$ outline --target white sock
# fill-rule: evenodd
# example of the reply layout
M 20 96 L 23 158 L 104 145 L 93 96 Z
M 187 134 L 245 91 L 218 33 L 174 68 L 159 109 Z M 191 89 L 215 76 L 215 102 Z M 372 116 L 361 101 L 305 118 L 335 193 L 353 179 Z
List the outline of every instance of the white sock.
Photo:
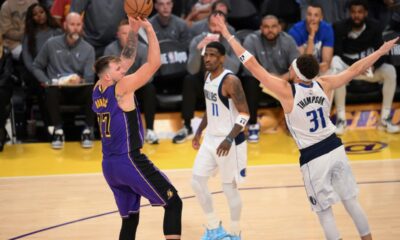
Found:
M 390 115 L 391 109 L 389 108 L 382 108 L 381 113 L 381 120 L 383 120 L 387 119 Z
M 344 112 L 344 110 L 338 110 L 337 114 L 337 118 L 342 120 L 346 120 L 345 110 Z
M 239 236 L 240 232 L 241 232 L 240 229 L 240 222 L 238 221 L 231 221 L 231 234 L 238 236 Z
M 210 212 L 212 213 L 207 213 L 206 215 L 208 224 L 207 224 L 209 229 L 214 229 L 219 227 L 220 221 L 214 212 Z

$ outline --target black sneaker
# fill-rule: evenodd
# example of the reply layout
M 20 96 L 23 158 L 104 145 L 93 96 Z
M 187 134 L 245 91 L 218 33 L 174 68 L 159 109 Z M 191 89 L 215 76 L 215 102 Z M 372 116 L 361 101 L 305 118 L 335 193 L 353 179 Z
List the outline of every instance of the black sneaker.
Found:
M 176 144 L 179 144 L 185 142 L 187 138 L 191 136 L 193 133 L 192 129 L 190 128 L 183 127 L 183 128 L 179 130 L 175 136 L 173 137 L 172 142 Z
M 63 131 L 62 129 L 58 129 L 54 131 L 51 143 L 52 148 L 55 149 L 62 149 L 64 145 L 65 138 L 64 137 Z
M 93 135 L 89 128 L 85 129 L 82 133 L 81 138 L 81 147 L 84 148 L 92 148 L 93 146 Z

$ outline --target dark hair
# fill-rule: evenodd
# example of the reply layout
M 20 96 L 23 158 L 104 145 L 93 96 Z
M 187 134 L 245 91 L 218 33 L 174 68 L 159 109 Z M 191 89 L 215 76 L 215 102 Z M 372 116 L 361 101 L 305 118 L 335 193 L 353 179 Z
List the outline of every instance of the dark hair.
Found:
M 46 24 L 51 28 L 58 28 L 58 26 L 55 20 L 50 13 L 50 12 L 46 6 L 40 3 L 34 3 L 28 7 L 26 14 L 25 23 L 25 36 L 27 37 L 27 41 L 28 51 L 31 55 L 33 58 L 37 55 L 36 42 L 36 36 L 35 36 L 39 29 L 39 25 L 33 20 L 33 12 L 34 8 L 38 6 L 42 8 L 43 9 L 45 13 L 47 18 L 47 22 Z
M 213 41 L 215 42 L 209 42 L 211 43 L 207 44 L 206 48 L 213 48 L 217 49 L 217 50 L 220 54 L 224 56 L 226 51 L 224 46 L 219 42 Z
M 317 3 L 311 3 L 307 6 L 309 7 L 318 8 L 321 10 L 322 15 L 324 15 L 324 11 L 321 5 Z
M 210 20 L 211 16 L 221 15 L 225 18 L 223 19 L 226 19 L 226 15 L 222 12 L 217 10 L 218 11 L 212 11 L 212 12 L 208 17 L 208 22 Z
M 129 20 L 126 18 L 125 18 L 121 20 L 119 24 L 119 28 L 120 26 L 129 25 Z
M 352 6 L 361 6 L 359 5 L 364 6 L 362 7 L 366 10 L 368 10 L 368 3 L 364 0 L 351 0 L 348 4 L 348 9 L 351 9 Z
M 224 0 L 218 0 L 214 2 L 213 2 L 211 6 L 211 10 L 212 12 L 216 11 L 216 9 L 217 5 L 222 4 L 226 6 L 229 14 L 230 10 L 230 7 L 228 3 Z
M 112 56 L 113 55 L 109 56 L 103 56 L 98 58 L 94 64 L 94 72 L 98 75 L 99 75 L 103 72 L 109 67 L 109 63 L 114 62 L 119 62 L 120 60 L 120 58 L 116 56 Z
M 315 78 L 318 75 L 319 71 L 319 64 L 317 60 L 313 55 L 309 54 L 303 54 L 297 58 L 297 66 L 301 74 L 303 74 L 306 78 L 311 79 Z

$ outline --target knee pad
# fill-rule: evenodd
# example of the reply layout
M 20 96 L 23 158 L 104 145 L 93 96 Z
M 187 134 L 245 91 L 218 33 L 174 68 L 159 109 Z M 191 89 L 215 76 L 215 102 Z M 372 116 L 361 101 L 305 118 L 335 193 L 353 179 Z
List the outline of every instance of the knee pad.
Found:
M 181 199 L 177 193 L 175 191 L 175 194 L 168 200 L 167 204 L 164 208 L 165 210 L 163 227 L 164 233 L 164 235 L 181 235 L 181 219 L 183 204 Z

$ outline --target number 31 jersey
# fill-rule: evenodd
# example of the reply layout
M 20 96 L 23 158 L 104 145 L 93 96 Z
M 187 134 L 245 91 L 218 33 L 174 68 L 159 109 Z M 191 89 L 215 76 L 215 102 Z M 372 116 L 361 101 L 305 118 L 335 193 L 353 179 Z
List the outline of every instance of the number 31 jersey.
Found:
M 289 113 L 285 114 L 287 125 L 299 149 L 303 149 L 325 139 L 334 133 L 336 128 L 331 121 L 329 117 L 331 103 L 320 85 L 317 81 L 313 81 L 310 86 L 302 83 L 296 83 L 292 85 L 294 96 L 294 103 L 292 111 Z

